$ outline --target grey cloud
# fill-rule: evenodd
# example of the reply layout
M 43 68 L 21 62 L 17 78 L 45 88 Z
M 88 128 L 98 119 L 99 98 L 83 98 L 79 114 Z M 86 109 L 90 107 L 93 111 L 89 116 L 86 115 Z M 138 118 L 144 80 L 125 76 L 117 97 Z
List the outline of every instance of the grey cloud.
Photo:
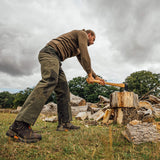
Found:
M 0 7 L 0 12 L 6 14 L 0 14 L 0 71 L 8 74 L 16 76 L 25 75 L 31 75 L 36 68 L 38 63 L 37 58 L 38 51 L 51 39 L 55 36 L 69 30 L 66 28 L 72 28 L 77 22 L 79 23 L 80 14 L 73 0 L 71 1 L 55 1 L 50 1 L 47 3 L 42 0 L 36 1 L 18 1 L 20 0 L 8 1 L 2 0 Z M 68 18 L 75 12 L 76 16 L 73 15 L 72 19 Z M 74 20 L 74 24 L 72 24 L 71 20 Z
M 160 4 L 160 0 L 128 0 L 101 0 L 99 1 L 93 0 L 92 3 L 85 1 L 90 7 L 88 17 L 91 17 L 101 25 L 106 28 L 103 36 L 108 36 L 112 43 L 114 47 L 121 51 L 122 61 L 127 61 L 134 64 L 139 64 L 150 60 L 150 56 L 155 56 L 155 60 L 158 58 L 160 61 L 160 56 L 156 53 L 153 55 L 153 51 L 155 47 L 160 43 L 160 20 L 159 22 L 160 14 L 160 9 L 159 11 Z M 91 16 L 94 12 L 95 17 Z
M 25 34 L 21 33 L 20 32 L 13 29 L 12 28 L 8 30 L 3 29 L 2 30 L 0 26 L 0 72 L 2 72 L 10 74 L 15 76 L 24 75 L 31 75 L 36 65 L 34 57 L 35 56 L 34 51 L 35 53 L 36 48 L 30 44 L 29 40 L 32 39 L 29 35 L 26 36 Z M 30 47 L 27 45 L 31 45 Z

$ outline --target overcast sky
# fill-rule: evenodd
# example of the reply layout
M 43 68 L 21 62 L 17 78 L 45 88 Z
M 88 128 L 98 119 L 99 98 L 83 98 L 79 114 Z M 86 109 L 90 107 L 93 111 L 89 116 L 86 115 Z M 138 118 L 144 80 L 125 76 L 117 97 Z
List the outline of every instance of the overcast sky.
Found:
M 134 72 L 142 70 L 148 70 L 154 73 L 160 73 L 160 0 L 1 0 L 0 3 L 0 91 L 18 89 L 22 90 L 36 85 L 41 78 L 40 67 L 38 60 L 38 54 L 48 41 L 66 32 L 76 29 L 91 29 L 95 31 L 96 35 L 96 43 L 88 48 L 92 63 L 92 67 L 95 72 L 106 80 L 119 83 L 125 81 L 125 78 Z M 68 80 L 78 76 L 85 76 L 86 74 L 75 57 L 66 60 L 61 64 Z

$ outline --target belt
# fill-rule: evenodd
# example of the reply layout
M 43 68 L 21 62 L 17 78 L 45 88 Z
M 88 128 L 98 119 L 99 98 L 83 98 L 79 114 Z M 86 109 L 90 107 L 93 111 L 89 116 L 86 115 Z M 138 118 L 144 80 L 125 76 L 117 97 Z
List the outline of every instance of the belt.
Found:
M 49 46 L 45 46 L 40 52 L 47 53 L 47 54 L 56 55 L 61 62 L 61 58 L 60 55 L 52 46 L 48 45 Z

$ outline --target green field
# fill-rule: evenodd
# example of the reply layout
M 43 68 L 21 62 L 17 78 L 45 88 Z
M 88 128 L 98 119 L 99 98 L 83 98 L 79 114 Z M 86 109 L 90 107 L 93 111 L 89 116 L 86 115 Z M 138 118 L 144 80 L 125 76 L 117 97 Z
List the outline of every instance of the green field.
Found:
M 0 160 L 50 160 L 54 159 L 59 160 L 79 160 L 84 159 L 103 160 L 160 160 L 160 143 L 147 143 L 138 145 L 134 145 L 126 140 L 121 134 L 121 131 L 125 129 L 125 126 L 112 124 L 108 126 L 91 126 L 87 127 L 83 125 L 81 121 L 74 120 L 73 123 L 81 126 L 81 129 L 76 131 L 58 132 L 56 129 L 57 123 L 44 122 L 39 118 L 36 123 L 32 128 L 35 130 L 41 131 L 42 136 L 42 140 L 37 143 L 28 144 L 20 142 L 13 141 L 5 135 L 8 128 L 14 120 L 17 114 L 0 113 Z

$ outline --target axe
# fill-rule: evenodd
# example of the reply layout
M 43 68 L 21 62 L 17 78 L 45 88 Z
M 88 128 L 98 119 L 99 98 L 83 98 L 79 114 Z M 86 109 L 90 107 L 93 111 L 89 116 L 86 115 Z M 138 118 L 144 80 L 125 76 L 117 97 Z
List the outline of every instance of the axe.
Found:
M 125 89 L 123 90 L 128 90 L 128 85 L 125 83 L 117 83 L 105 82 L 106 85 L 116 86 L 124 89 L 121 90 Z M 88 81 L 88 77 L 86 80 L 88 84 L 93 83 L 100 83 L 100 80 L 95 80 L 91 82 Z

